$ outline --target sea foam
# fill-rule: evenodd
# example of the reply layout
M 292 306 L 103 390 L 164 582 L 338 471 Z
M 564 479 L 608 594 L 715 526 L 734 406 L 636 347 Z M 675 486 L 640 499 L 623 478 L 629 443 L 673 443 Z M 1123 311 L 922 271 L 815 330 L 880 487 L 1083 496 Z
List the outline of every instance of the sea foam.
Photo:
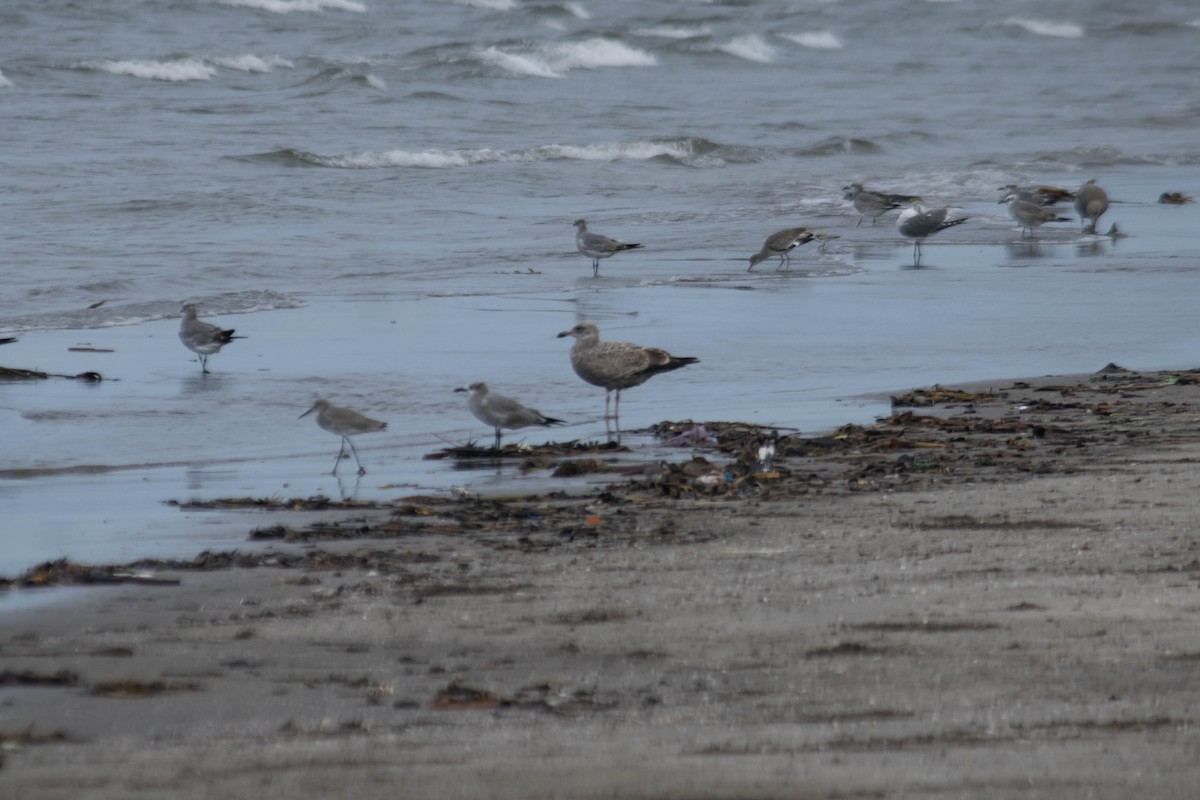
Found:
M 735 38 L 723 45 L 719 45 L 717 49 L 733 56 L 751 61 L 762 63 L 768 63 L 774 61 L 775 51 L 766 41 L 756 34 L 747 34 Z
M 527 52 L 511 52 L 493 46 L 479 52 L 478 57 L 484 62 L 518 74 L 536 77 L 561 77 L 573 69 L 595 69 L 607 67 L 643 67 L 657 65 L 656 59 L 651 55 L 621 43 L 599 38 L 594 38 L 582 42 L 541 45 Z
M 1004 26 L 1021 28 L 1032 34 L 1057 38 L 1082 38 L 1085 34 L 1084 29 L 1079 25 L 1072 23 L 1060 23 L 1041 21 L 1015 17 L 1011 17 L 1002 23 Z
M 363 13 L 367 12 L 367 5 L 356 0 L 217 0 L 223 5 L 253 8 L 279 14 L 298 12 L 317 12 L 325 10 L 339 10 Z
M 0 88 L 12 87 L 11 81 L 5 77 L 2 71 L 0 71 Z
M 175 61 L 101 61 L 83 62 L 80 67 L 113 74 L 171 82 L 201 81 L 210 79 L 216 72 L 215 68 L 197 59 L 184 59 Z
M 793 34 L 781 34 L 781 37 L 807 48 L 829 50 L 842 49 L 844 45 L 834 33 L 827 32 L 805 32 Z
M 489 148 L 462 150 L 436 150 L 410 151 L 406 150 L 370 151 L 328 156 L 293 149 L 265 154 L 253 158 L 286 159 L 312 165 L 342 169 L 420 168 L 431 169 L 463 167 L 475 164 L 505 162 L 539 162 L 559 160 L 595 161 L 646 160 L 662 157 L 691 162 L 697 157 L 693 140 L 686 140 L 641 141 L 584 145 L 551 144 L 523 150 L 508 150 Z M 703 165 L 716 163 L 710 160 Z

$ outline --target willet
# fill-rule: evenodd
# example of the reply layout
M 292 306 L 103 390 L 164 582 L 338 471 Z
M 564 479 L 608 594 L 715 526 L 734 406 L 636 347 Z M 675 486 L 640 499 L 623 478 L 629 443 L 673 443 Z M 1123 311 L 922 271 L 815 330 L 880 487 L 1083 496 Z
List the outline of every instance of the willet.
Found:
M 874 227 L 878 217 L 890 210 L 901 207 L 903 203 L 914 202 L 919 202 L 922 197 L 917 196 L 877 192 L 866 190 L 861 183 L 856 182 L 843 187 L 844 199 L 852 201 L 854 208 L 861 214 L 856 226 L 860 226 L 864 216 L 870 216 Z
M 1015 194 L 1020 199 L 1032 202 L 1042 206 L 1054 205 L 1061 201 L 1075 198 L 1075 193 L 1063 188 L 1045 185 L 1029 185 L 1021 186 L 1014 184 L 1010 184 L 1001 187 L 997 190 L 1010 194 Z
M 574 224 L 576 231 L 576 244 L 580 253 L 592 259 L 593 265 L 594 277 L 598 276 L 600 258 L 607 258 L 620 251 L 641 247 L 641 244 L 629 244 L 623 243 L 606 236 L 588 231 L 586 219 L 577 219 Z
M 215 325 L 197 319 L 197 306 L 191 302 L 182 306 L 183 317 L 178 335 L 182 343 L 190 350 L 198 354 L 203 374 L 209 373 L 206 366 L 207 357 L 220 351 L 222 347 L 234 339 L 247 338 L 234 335 L 234 329 L 222 329 Z
M 782 269 L 786 264 L 790 269 L 790 251 L 796 247 L 811 241 L 815 238 L 815 234 L 809 231 L 804 227 L 797 227 L 777 231 L 768 237 L 759 251 L 750 257 L 748 271 L 752 270 L 757 264 L 773 256 L 779 256 L 779 265 L 776 270 Z
M 570 329 L 557 334 L 559 338 L 571 336 L 577 339 L 570 352 L 571 363 L 577 375 L 586 382 L 606 389 L 605 406 L 606 431 L 609 418 L 616 420 L 619 435 L 619 404 L 621 390 L 640 385 L 656 374 L 671 371 L 699 361 L 693 357 L 676 357 L 664 350 L 623 342 L 600 342 L 597 325 L 582 321 Z M 616 390 L 615 410 L 610 418 L 609 409 L 610 394 Z
M 1095 183 L 1095 179 L 1091 179 L 1076 192 L 1075 208 L 1080 217 L 1082 231 L 1096 233 L 1096 225 L 1100 216 L 1104 214 L 1108 207 L 1109 203 L 1106 192 Z M 1090 220 L 1090 224 L 1085 227 L 1084 220 Z
M 920 244 L 923 239 L 940 231 L 967 221 L 967 217 L 949 219 L 949 208 L 926 209 L 921 203 L 914 203 L 911 207 L 902 211 L 897 220 L 897 228 L 903 236 L 914 239 L 914 262 L 919 264 L 920 254 Z
M 300 419 L 316 410 L 316 421 L 322 429 L 341 436 L 342 443 L 331 474 L 335 474 L 348 444 L 359 467 L 358 474 L 363 476 L 366 472 L 349 437 L 358 434 L 385 430 L 388 424 L 367 417 L 349 408 L 334 406 L 324 399 L 317 399 L 311 408 L 300 416 Z
M 473 382 L 466 388 L 457 388 L 454 392 L 469 392 L 468 408 L 475 417 L 485 424 L 493 427 L 495 431 L 494 449 L 500 449 L 502 428 L 516 429 L 532 425 L 550 426 L 557 424 L 563 424 L 563 420 L 548 417 L 536 410 L 525 406 L 512 398 L 490 391 L 488 385 L 482 382 Z
M 1008 214 L 1022 226 L 1022 238 L 1025 238 L 1025 231 L 1029 230 L 1029 237 L 1033 239 L 1034 233 L 1033 229 L 1040 226 L 1046 222 L 1064 222 L 1073 221 L 1069 218 L 1062 217 L 1031 200 L 1023 199 L 1015 193 L 1011 193 L 997 203 L 1008 203 Z

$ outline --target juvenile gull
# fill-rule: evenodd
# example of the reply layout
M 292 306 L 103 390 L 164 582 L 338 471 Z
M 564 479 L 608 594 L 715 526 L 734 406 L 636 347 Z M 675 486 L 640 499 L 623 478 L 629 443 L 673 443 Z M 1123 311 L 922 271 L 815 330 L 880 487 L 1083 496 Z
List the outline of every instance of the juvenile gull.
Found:
M 1082 231 L 1095 233 L 1099 217 L 1104 214 L 1108 207 L 1108 198 L 1106 192 L 1095 183 L 1095 179 L 1091 179 L 1076 192 L 1075 208 L 1080 217 Z M 1090 219 L 1090 224 L 1085 227 L 1083 222 Z
M 940 231 L 967 221 L 967 217 L 948 219 L 950 210 L 946 208 L 926 209 L 921 203 L 915 203 L 909 208 L 904 210 L 899 216 L 897 222 L 897 228 L 903 236 L 914 239 L 914 261 L 919 264 L 921 240 Z
M 532 425 L 550 426 L 556 424 L 563 424 L 562 420 L 548 417 L 536 410 L 527 407 L 512 398 L 490 391 L 486 383 L 474 382 L 466 388 L 457 388 L 454 392 L 470 392 L 468 408 L 475 417 L 485 424 L 493 427 L 495 431 L 494 449 L 500 449 L 501 428 L 516 429 Z
M 576 244 L 580 253 L 592 259 L 593 265 L 594 277 L 598 276 L 600 258 L 607 258 L 620 251 L 641 247 L 641 244 L 629 244 L 623 243 L 606 236 L 588 231 L 586 220 L 581 218 L 575 221 L 574 225 L 576 229 Z
M 676 357 L 661 349 L 622 342 L 600 342 L 597 325 L 589 322 L 582 322 L 558 334 L 558 338 L 573 336 L 576 340 L 570 352 L 571 363 L 577 375 L 586 382 L 606 389 L 605 406 L 606 429 L 609 418 L 616 420 L 619 434 L 619 404 L 621 390 L 640 385 L 657 373 L 671 371 L 699 361 L 693 357 Z M 609 409 L 610 394 L 616 390 L 616 400 L 614 412 L 610 418 Z
M 773 256 L 779 256 L 779 265 L 777 271 L 786 265 L 790 268 L 790 251 L 796 247 L 813 240 L 816 235 L 803 227 L 796 227 L 777 231 L 769 236 L 765 241 L 760 251 L 750 256 L 748 271 L 752 270 L 755 265 Z
M 247 337 L 234 335 L 234 329 L 222 329 L 217 326 L 197 319 L 197 306 L 191 302 L 182 306 L 183 317 L 178 335 L 182 343 L 190 350 L 198 354 L 203 374 L 209 373 L 206 366 L 208 356 L 216 353 L 232 340 Z
M 1022 238 L 1025 238 L 1025 231 L 1028 230 L 1031 239 L 1034 235 L 1033 229 L 1047 222 L 1066 222 L 1072 219 L 1059 216 L 1052 211 L 1048 210 L 1032 200 L 1024 199 L 1014 192 L 997 202 L 1008 204 L 1008 214 L 1022 226 Z
M 901 207 L 902 203 L 918 202 L 922 199 L 917 196 L 877 192 L 866 190 L 861 183 L 854 182 L 843 188 L 843 198 L 852 201 L 854 208 L 861 214 L 856 226 L 860 226 L 864 216 L 870 216 L 874 227 L 878 217 L 890 210 Z
M 1075 193 L 1063 188 L 1045 185 L 1031 185 L 1019 186 L 1015 184 L 1009 184 L 998 188 L 1004 193 L 1017 195 L 1019 199 L 1030 201 L 1042 206 L 1053 205 L 1061 201 L 1075 198 Z
M 358 434 L 385 430 L 388 424 L 367 417 L 349 408 L 334 406 L 324 399 L 317 399 L 309 410 L 300 415 L 300 419 L 316 410 L 317 414 L 317 423 L 323 429 L 341 436 L 341 446 L 331 474 L 335 474 L 348 444 L 359 467 L 358 474 L 363 476 L 366 472 L 349 437 Z

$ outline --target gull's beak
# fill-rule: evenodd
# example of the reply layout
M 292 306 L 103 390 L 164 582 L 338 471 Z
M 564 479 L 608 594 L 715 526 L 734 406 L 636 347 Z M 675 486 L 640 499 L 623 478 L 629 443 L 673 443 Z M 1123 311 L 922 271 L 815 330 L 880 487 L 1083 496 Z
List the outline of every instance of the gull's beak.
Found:
M 456 388 L 452 391 L 455 393 L 464 392 L 469 392 L 470 390 L 466 388 L 462 387 L 458 387 L 460 388 Z
M 564 331 L 557 334 L 556 338 L 562 338 L 571 335 L 571 331 L 569 329 L 568 331 Z

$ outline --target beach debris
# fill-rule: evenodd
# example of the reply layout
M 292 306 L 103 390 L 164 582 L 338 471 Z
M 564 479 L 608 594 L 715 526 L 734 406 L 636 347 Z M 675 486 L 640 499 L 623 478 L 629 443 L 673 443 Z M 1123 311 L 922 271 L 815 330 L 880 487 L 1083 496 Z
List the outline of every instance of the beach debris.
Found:
M 0 345 L 10 344 L 18 341 L 17 337 L 0 337 Z
M 12 685 L 49 687 L 54 686 L 76 686 L 79 682 L 79 674 L 63 669 L 53 673 L 43 673 L 26 670 L 16 672 L 4 669 L 0 674 L 0 686 Z
M 53 378 L 60 378 L 72 380 L 79 380 L 85 382 L 99 382 L 104 379 L 100 373 L 92 371 L 80 373 L 73 375 L 46 373 L 40 371 L 17 368 L 12 368 L 0 366 L 0 380 L 25 380 L 30 379 L 37 380 Z
M 204 691 L 204 687 L 200 683 L 184 681 L 145 681 L 127 678 L 118 678 L 99 681 L 91 686 L 91 693 L 98 696 L 123 699 L 151 697 L 160 694 Z
M 1190 196 L 1177 191 L 1173 192 L 1165 192 L 1159 195 L 1158 203 L 1163 204 L 1180 205 L 1193 203 L 1194 199 Z
M 87 310 L 93 310 L 98 308 L 104 305 L 107 301 L 106 299 L 102 299 L 91 304 L 87 306 Z
M 73 347 L 69 347 L 67 352 L 79 352 L 102 353 L 112 353 L 116 350 L 107 348 L 99 348 L 87 346 L 77 346 Z
M 306 498 L 281 498 L 277 497 L 259 498 L 246 497 L 236 498 L 219 498 L 205 501 L 193 500 L 186 501 L 172 500 L 163 501 L 165 505 L 176 507 L 182 510 L 206 510 L 251 508 L 265 510 L 304 511 L 322 511 L 326 510 L 388 508 L 393 504 L 373 501 L 351 499 L 343 500 L 335 500 L 323 495 L 317 495 Z
M 670 438 L 665 441 L 666 445 L 675 447 L 694 446 L 701 444 L 712 444 L 717 442 L 717 438 L 708 432 L 703 424 L 697 424 L 691 428 Z
M 451 446 L 422 456 L 426 460 L 437 460 L 449 457 L 462 460 L 515 458 L 526 459 L 545 457 L 570 457 L 597 454 L 629 453 L 629 448 L 614 441 L 608 441 L 603 443 L 575 440 L 567 442 L 549 442 L 541 445 L 509 444 L 499 449 L 481 447 L 472 442 L 462 445 Z
M 919 388 L 905 394 L 890 397 L 892 407 L 923 407 L 953 403 L 985 403 L 994 401 L 996 397 L 992 392 L 972 392 L 944 387 L 936 383 L 931 389 Z
M 492 709 L 514 704 L 512 699 L 502 697 L 490 691 L 469 686 L 456 679 L 439 691 L 430 702 L 430 707 L 439 710 L 459 710 Z
M 0 750 L 12 750 L 22 746 L 61 743 L 69 741 L 68 735 L 61 731 L 35 732 L 32 725 L 25 729 L 13 731 L 5 730 L 0 730 Z

